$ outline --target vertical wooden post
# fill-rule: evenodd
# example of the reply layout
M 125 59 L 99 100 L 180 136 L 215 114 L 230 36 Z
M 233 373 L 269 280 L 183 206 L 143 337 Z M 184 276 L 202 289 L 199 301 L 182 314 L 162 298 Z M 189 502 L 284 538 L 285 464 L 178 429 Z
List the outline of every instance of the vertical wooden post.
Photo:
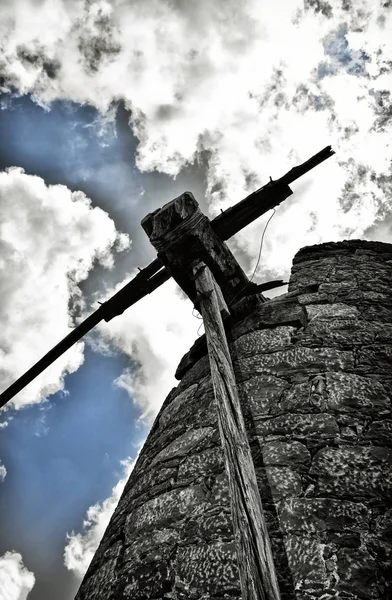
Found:
M 228 476 L 232 515 L 242 596 L 242 600 L 281 600 L 265 521 L 252 457 L 246 431 L 238 394 L 233 367 L 221 315 L 222 306 L 227 309 L 222 295 L 208 267 L 200 261 L 193 269 L 200 307 L 203 318 L 207 342 L 210 366 L 226 469 Z

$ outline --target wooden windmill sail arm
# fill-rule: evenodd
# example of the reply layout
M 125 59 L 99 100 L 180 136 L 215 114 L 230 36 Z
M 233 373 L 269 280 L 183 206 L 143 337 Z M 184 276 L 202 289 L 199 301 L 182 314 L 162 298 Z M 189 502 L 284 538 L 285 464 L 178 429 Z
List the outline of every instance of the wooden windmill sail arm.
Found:
M 73 330 L 46 354 L 34 365 L 0 395 L 0 408 L 2 407 L 57 359 L 76 343 L 102 320 L 109 321 L 142 298 L 156 289 L 171 277 L 166 269 L 162 268 L 162 264 L 159 259 L 155 259 L 133 279 L 110 299 L 104 303 L 93 313 Z
M 0 409 L 29 383 L 102 320 L 108 321 L 121 314 L 128 308 L 153 291 L 170 278 L 170 274 L 158 257 L 153 261 L 110 299 L 101 305 L 100 308 L 79 325 L 23 375 L 0 395 Z M 333 150 L 328 146 L 305 162 L 291 170 L 278 180 L 270 182 L 218 216 L 211 221 L 211 227 L 222 241 L 227 240 L 247 225 L 260 216 L 276 206 L 292 194 L 289 184 L 334 154 Z M 284 284 L 278 282 L 272 283 L 269 287 L 264 287 L 263 291 Z M 247 286 L 247 292 L 255 293 L 263 290 L 252 288 Z
M 143 269 L 127 284 L 121 289 L 111 298 L 102 305 L 104 315 L 103 318 L 106 322 L 121 314 L 128 308 L 134 304 L 139 300 L 153 291 L 170 278 L 170 275 L 163 265 L 160 259 L 156 257 L 148 266 Z
M 266 185 L 252 193 L 244 199 L 228 209 L 211 221 L 211 225 L 222 241 L 225 241 L 256 219 L 278 205 L 293 193 L 288 185 L 330 157 L 335 153 L 329 145 L 300 165 L 293 168 L 280 178 L 275 181 L 271 180 Z

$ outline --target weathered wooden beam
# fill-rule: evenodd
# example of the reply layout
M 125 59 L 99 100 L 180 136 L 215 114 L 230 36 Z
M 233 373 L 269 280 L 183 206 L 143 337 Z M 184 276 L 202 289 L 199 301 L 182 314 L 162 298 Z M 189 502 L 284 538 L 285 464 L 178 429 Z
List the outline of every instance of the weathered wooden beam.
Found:
M 211 221 L 211 226 L 217 234 L 222 240 L 227 240 L 256 219 L 278 205 L 294 193 L 288 185 L 280 185 L 275 182 L 269 182 L 266 186 L 252 193 L 232 207 L 230 207 Z
M 270 544 L 254 467 L 244 422 L 231 358 L 222 320 L 218 297 L 220 293 L 219 289 L 208 267 L 204 263 L 199 263 L 193 268 L 197 292 L 200 297 L 200 308 L 204 323 L 219 427 L 229 485 L 231 507 L 242 596 L 242 600 L 279 600 L 280 596 Z
M 151 242 L 158 252 L 158 257 L 172 276 L 196 305 L 197 297 L 194 282 L 190 276 L 191 267 L 195 260 L 201 260 L 208 265 L 222 290 L 223 295 L 228 305 L 241 297 L 241 293 L 247 286 L 249 282 L 243 270 L 227 246 L 219 237 L 213 229 L 209 220 L 200 210 L 197 202 L 190 192 L 186 192 L 144 218 L 141 223 Z
M 294 167 L 279 179 L 273 181 L 272 179 L 265 185 L 219 215 L 211 221 L 211 225 L 214 230 L 223 241 L 228 239 L 254 220 L 278 205 L 293 193 L 288 185 L 333 155 L 334 153 L 331 146 L 327 146 L 303 163 Z
M 3 406 L 54 361 L 103 319 L 107 321 L 122 313 L 133 304 L 169 279 L 172 273 L 164 268 L 159 256 L 121 290 L 82 323 L 42 358 L 27 372 L 0 395 L 0 407 Z M 295 167 L 278 180 L 270 182 L 211 221 L 209 231 L 210 242 L 214 243 L 211 231 L 215 232 L 215 239 L 223 241 L 228 239 L 252 221 L 280 203 L 293 193 L 287 185 L 334 154 L 333 150 L 328 146 L 302 164 Z M 245 275 L 239 265 L 235 265 L 229 255 L 226 262 L 227 279 L 221 277 L 225 267 L 225 256 L 220 256 L 220 267 L 215 271 L 213 262 L 209 262 L 208 253 L 204 257 L 206 264 L 210 265 L 229 302 L 240 299 L 242 295 L 252 294 L 264 291 L 253 284 L 243 284 Z M 195 296 L 193 284 L 183 280 L 179 272 L 177 281 L 187 292 L 191 298 Z M 145 218 L 147 233 L 150 228 L 149 222 L 160 210 Z M 166 214 L 174 227 L 176 215 L 170 211 Z M 178 225 L 188 218 L 184 215 L 177 220 Z M 182 197 L 194 197 L 187 191 Z M 182 250 L 179 245 L 176 249 L 180 255 Z M 194 218 L 189 214 L 189 219 Z
M 123 313 L 127 308 L 156 289 L 171 277 L 159 259 L 155 259 L 147 268 L 140 271 L 133 280 L 127 284 L 109 300 L 105 302 L 91 315 L 76 327 L 64 338 L 27 371 L 7 388 L 0 396 L 0 408 L 3 406 L 47 368 L 52 363 L 76 343 L 102 320 L 109 321 L 116 316 Z

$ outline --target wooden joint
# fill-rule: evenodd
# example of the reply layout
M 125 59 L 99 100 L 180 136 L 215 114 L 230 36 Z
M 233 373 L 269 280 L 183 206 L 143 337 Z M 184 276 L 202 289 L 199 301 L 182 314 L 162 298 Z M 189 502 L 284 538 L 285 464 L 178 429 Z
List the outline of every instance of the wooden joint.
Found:
M 158 210 L 146 216 L 142 221 L 142 225 L 152 244 L 158 250 L 158 256 L 168 271 L 193 302 L 197 303 L 198 292 L 195 286 L 195 264 L 202 270 L 206 266 L 210 269 L 220 290 L 226 305 L 230 306 L 238 299 L 241 290 L 248 284 L 248 280 L 244 272 L 227 246 L 213 229 L 209 220 L 200 210 L 197 202 L 190 192 L 186 192 Z

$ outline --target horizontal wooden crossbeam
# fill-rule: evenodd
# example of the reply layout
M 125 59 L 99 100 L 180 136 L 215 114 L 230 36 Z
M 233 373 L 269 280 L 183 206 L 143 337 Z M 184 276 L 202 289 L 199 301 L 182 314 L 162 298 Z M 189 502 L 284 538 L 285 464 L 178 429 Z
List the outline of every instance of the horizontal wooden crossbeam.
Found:
M 116 316 L 122 314 L 125 310 L 156 289 L 171 277 L 170 273 L 164 266 L 160 258 L 156 258 L 123 288 L 78 326 L 23 375 L 0 395 L 0 408 L 3 406 L 60 356 L 70 348 L 102 320 L 109 321 Z M 328 146 L 302 164 L 292 169 L 278 180 L 270 182 L 218 216 L 210 222 L 211 227 L 221 241 L 227 240 L 249 223 L 279 204 L 291 194 L 289 184 L 334 154 L 332 147 Z M 249 285 L 246 289 L 250 291 Z

